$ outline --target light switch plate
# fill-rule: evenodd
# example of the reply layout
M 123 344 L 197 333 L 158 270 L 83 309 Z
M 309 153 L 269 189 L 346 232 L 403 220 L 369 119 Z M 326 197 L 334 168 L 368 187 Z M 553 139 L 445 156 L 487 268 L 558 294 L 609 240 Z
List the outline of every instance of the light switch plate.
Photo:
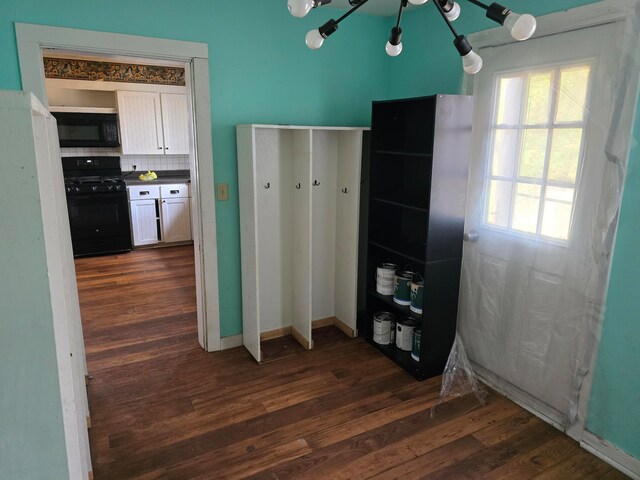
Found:
M 228 184 L 226 183 L 219 183 L 217 186 L 217 200 L 220 201 L 227 201 L 229 198 Z

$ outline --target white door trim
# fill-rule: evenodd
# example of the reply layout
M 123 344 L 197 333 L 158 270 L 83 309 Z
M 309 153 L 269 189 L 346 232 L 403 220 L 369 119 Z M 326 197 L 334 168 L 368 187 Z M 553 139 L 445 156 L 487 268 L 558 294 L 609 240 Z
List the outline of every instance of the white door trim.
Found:
M 220 350 L 220 330 L 216 228 L 213 161 L 211 131 L 210 87 L 208 71 L 208 45 L 199 43 L 85 30 L 16 23 L 16 34 L 23 90 L 32 92 L 48 107 L 43 63 L 41 57 L 42 49 L 56 48 L 65 50 L 101 54 L 111 54 L 182 62 L 186 64 L 186 81 L 191 93 L 189 101 L 194 127 L 194 152 L 190 156 L 192 183 L 192 212 L 196 266 L 196 284 L 198 308 L 198 322 L 199 340 L 203 348 L 208 351 Z

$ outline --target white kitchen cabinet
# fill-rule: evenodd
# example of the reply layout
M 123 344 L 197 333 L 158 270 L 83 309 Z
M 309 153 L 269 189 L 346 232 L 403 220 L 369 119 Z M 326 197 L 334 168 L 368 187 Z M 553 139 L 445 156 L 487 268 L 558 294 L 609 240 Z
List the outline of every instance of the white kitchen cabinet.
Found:
M 189 185 L 183 182 L 182 184 L 133 186 L 128 187 L 130 205 L 133 245 L 138 246 L 153 245 L 164 243 L 186 242 L 192 240 L 191 219 Z
M 122 154 L 189 154 L 190 149 L 188 108 L 186 94 L 170 94 L 150 92 L 140 92 L 118 91 L 117 97 L 122 149 Z
M 171 185 L 161 185 L 162 215 L 162 238 L 165 243 L 183 242 L 192 240 L 190 201 L 188 184 L 173 184 Z
M 289 332 L 306 348 L 313 348 L 312 327 L 333 323 L 351 337 L 356 335 L 357 285 L 357 258 L 360 182 L 363 138 L 363 128 L 275 126 L 271 125 L 238 125 L 237 132 L 241 241 L 243 313 L 243 342 L 256 360 L 261 361 L 260 340 Z
M 138 246 L 157 244 L 161 239 L 161 223 L 159 203 L 160 195 L 160 189 L 158 185 L 132 186 L 128 187 L 132 229 L 133 245 Z

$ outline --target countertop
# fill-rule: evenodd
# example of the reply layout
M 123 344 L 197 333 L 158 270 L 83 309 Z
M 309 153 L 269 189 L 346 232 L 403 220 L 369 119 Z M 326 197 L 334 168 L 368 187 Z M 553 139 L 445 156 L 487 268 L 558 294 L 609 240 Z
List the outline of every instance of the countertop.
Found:
M 150 181 L 143 181 L 138 178 L 141 173 L 145 173 L 147 172 L 140 171 L 122 172 L 127 186 L 147 185 L 154 184 L 190 183 L 190 172 L 187 170 L 167 170 L 165 171 L 156 171 L 158 178 Z

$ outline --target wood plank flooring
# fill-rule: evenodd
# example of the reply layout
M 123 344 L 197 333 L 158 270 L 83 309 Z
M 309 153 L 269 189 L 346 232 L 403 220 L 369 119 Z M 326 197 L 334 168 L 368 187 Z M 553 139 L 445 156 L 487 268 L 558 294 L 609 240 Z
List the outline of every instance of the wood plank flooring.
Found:
M 95 480 L 146 479 L 250 479 L 263 480 L 344 479 L 620 479 L 626 477 L 579 447 L 577 443 L 496 393 L 491 392 L 484 407 L 471 397 L 455 398 L 439 403 L 439 378 L 419 383 L 360 339 L 349 339 L 328 327 L 314 332 L 315 347 L 259 366 L 243 347 L 209 354 L 199 348 L 197 340 L 193 250 L 191 245 L 76 260 L 76 264 L 89 372 L 93 377 L 88 388 L 92 422 L 90 433 Z

